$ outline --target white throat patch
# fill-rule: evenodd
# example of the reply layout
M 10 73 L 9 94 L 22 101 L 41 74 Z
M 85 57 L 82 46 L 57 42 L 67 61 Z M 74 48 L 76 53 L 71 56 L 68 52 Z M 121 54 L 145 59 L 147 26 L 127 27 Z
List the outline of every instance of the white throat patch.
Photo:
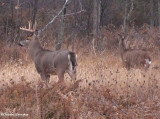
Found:
M 150 65 L 151 63 L 152 62 L 148 59 L 145 59 L 145 62 Z

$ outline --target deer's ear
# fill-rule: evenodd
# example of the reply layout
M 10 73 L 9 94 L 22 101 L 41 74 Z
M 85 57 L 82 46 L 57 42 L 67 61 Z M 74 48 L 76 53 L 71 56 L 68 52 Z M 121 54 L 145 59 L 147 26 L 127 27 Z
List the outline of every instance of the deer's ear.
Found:
M 118 33 L 118 36 L 121 37 L 122 35 Z
M 123 35 L 122 34 L 118 34 L 118 36 L 121 40 L 123 37 Z
M 38 34 L 38 30 L 35 30 L 34 34 L 37 36 Z
M 125 40 L 128 34 L 122 33 L 117 35 L 119 36 L 119 38 L 124 40 L 124 38 Z

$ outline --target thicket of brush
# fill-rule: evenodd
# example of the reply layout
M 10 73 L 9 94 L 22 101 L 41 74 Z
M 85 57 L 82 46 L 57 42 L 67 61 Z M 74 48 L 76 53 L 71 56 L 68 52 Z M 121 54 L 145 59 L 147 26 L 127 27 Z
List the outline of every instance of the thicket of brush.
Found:
M 110 26 L 106 27 L 103 31 L 103 36 L 101 49 L 98 48 L 99 44 L 98 40 L 95 40 L 94 50 L 92 42 L 87 43 L 85 42 L 78 42 L 78 38 L 76 39 L 75 50 L 78 54 L 78 68 L 77 81 L 74 83 L 69 79 L 67 74 L 65 79 L 66 85 L 56 85 L 57 76 L 52 76 L 49 88 L 44 88 L 43 84 L 39 81 L 40 79 L 29 56 L 28 57 L 27 48 L 23 49 L 16 46 L 9 47 L 4 43 L 0 48 L 1 59 L 0 78 L 0 112 L 9 113 L 14 113 L 29 114 L 29 117 L 16 117 L 16 118 L 39 119 L 100 119 L 132 119 L 130 118 L 139 119 L 158 119 L 160 116 L 160 99 L 159 101 L 160 94 L 159 89 L 160 83 L 159 79 L 160 75 L 159 67 L 160 63 L 158 60 L 159 54 L 159 39 L 160 37 L 157 29 L 150 30 L 147 25 L 139 29 L 131 28 L 126 43 L 127 48 L 138 49 L 146 49 L 150 51 L 153 57 L 151 68 L 147 71 L 135 69 L 128 71 L 123 67 L 119 53 L 118 46 L 118 35 L 116 35 L 122 31 L 119 29 L 115 29 Z M 45 43 L 45 47 L 51 47 L 55 44 L 48 44 L 49 41 Z M 64 43 L 63 47 L 67 49 L 67 43 Z M 13 117 L 4 117 L 8 119 Z M 94 52 L 96 49 L 96 55 Z M 84 41 L 88 39 L 87 37 Z

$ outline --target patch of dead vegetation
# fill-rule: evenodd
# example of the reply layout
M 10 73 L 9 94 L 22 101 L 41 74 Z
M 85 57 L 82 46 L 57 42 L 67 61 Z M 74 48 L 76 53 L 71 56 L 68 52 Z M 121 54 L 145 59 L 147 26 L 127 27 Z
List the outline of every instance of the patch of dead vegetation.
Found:
M 42 118 L 49 119 L 108 119 L 112 118 L 125 119 L 135 118 L 138 119 L 143 119 L 160 118 L 160 99 L 159 101 L 160 93 L 159 91 L 160 87 L 160 83 L 159 79 L 160 75 L 159 66 L 160 68 L 159 55 L 159 51 L 157 46 L 154 41 L 159 42 L 159 36 L 156 36 L 157 31 L 154 32 L 152 37 L 149 29 L 145 28 L 146 29 L 140 29 L 140 32 L 131 30 L 129 37 L 130 42 L 140 39 L 140 41 L 146 42 L 144 47 L 148 46 L 147 43 L 152 42 L 153 47 L 151 49 L 155 47 L 153 54 L 152 53 L 153 58 L 151 67 L 146 71 L 138 69 L 132 69 L 128 71 L 122 66 L 122 62 L 115 44 L 114 48 L 108 49 L 103 49 L 102 53 L 97 53 L 96 57 L 92 51 L 92 44 L 87 44 L 90 45 L 86 49 L 77 45 L 79 49 L 78 54 L 78 59 L 77 80 L 74 84 L 66 73 L 65 78 L 65 85 L 58 85 L 57 83 L 58 79 L 57 76 L 51 76 L 51 80 L 47 89 L 40 80 L 40 77 L 36 71 L 34 65 L 31 61 L 25 49 L 20 49 L 16 47 L 6 48 L 8 47 L 3 47 L 0 51 L 2 55 L 1 57 L 0 80 L 0 112 L 11 113 L 25 113 L 29 114 L 28 119 L 38 119 Z M 115 34 L 121 31 L 111 31 L 107 29 L 104 33 L 108 34 L 105 37 L 109 36 L 108 40 L 104 40 L 103 42 L 106 42 L 106 47 L 111 44 L 117 41 Z M 134 42 L 132 47 L 138 46 Z M 113 38 L 114 41 L 108 42 Z M 141 40 L 142 38 L 146 38 L 145 40 Z M 151 39 L 147 42 L 146 41 L 147 39 Z

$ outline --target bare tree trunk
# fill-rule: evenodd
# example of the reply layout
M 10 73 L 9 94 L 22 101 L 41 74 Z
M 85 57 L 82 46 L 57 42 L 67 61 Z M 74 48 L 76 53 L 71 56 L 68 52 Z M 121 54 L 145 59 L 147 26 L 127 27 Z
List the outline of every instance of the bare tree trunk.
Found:
M 19 9 L 17 9 L 17 14 L 16 18 L 17 16 L 16 25 L 16 30 L 18 28 L 19 20 Z M 17 5 L 19 8 L 19 0 L 17 0 Z
M 123 24 L 123 32 L 126 33 L 127 27 L 126 29 L 127 25 L 127 10 L 128 12 L 127 8 L 128 4 L 128 0 L 125 0 L 125 14 Z
M 98 41 L 97 45 L 99 50 L 100 50 L 102 46 L 101 40 L 100 36 L 101 38 L 101 31 L 100 24 L 101 10 L 101 1 L 99 0 L 93 0 L 93 37 L 98 40 Z
M 159 33 L 160 31 L 160 0 L 158 0 L 158 19 L 159 29 Z
M 10 23 L 11 23 L 11 26 L 9 26 L 10 28 L 9 32 L 10 30 L 10 35 L 8 35 L 9 37 L 8 41 L 9 39 L 9 46 L 10 46 L 14 43 L 15 35 L 15 27 L 16 27 L 16 30 L 17 28 L 18 21 L 16 21 L 16 26 L 15 26 L 14 22 L 14 1 L 11 0 L 10 2 L 11 14 L 12 15 Z
M 65 10 L 63 10 L 60 22 L 60 28 L 57 41 L 56 44 L 56 50 L 62 49 L 61 48 L 61 44 L 62 46 L 64 32 L 65 25 L 65 21 L 66 9 L 66 5 L 64 9 Z
M 33 16 L 32 23 L 32 28 L 33 28 L 35 21 L 37 12 L 38 0 L 35 0 L 33 12 Z
M 113 0 L 101 0 L 101 8 L 100 21 L 100 26 L 103 27 L 103 23 L 105 19 L 103 18 L 105 14 L 105 10 L 108 9 L 106 8 L 112 4 Z
M 11 16 L 13 22 L 14 10 L 13 1 L 11 0 L 10 2 L 11 14 L 12 18 Z
M 151 14 L 150 19 L 150 28 L 152 29 L 154 25 L 154 18 L 153 20 L 154 16 L 153 11 L 154 3 L 153 5 L 153 0 L 151 0 L 150 3 L 151 6 L 150 11 L 150 16 Z
M 133 1 L 134 0 L 132 0 L 129 2 L 130 1 L 126 0 L 125 3 L 125 14 L 123 24 L 123 31 L 126 35 L 127 30 L 128 32 L 128 27 L 130 20 L 131 15 L 134 8 Z M 130 3 L 130 9 L 128 8 L 129 4 Z
M 72 46 L 72 51 L 74 51 L 75 42 L 76 38 L 75 40 L 76 37 L 77 29 L 77 23 L 78 21 L 77 20 L 78 18 L 76 14 L 74 16 L 74 26 L 71 40 Z M 78 5 L 79 7 L 78 3 L 81 4 L 79 0 L 79 3 L 78 0 L 74 0 L 74 12 L 76 13 L 78 10 Z
M 5 27 L 6 29 L 5 28 L 5 33 L 6 43 L 9 44 L 10 44 L 8 40 L 8 16 L 6 19 L 7 21 L 5 25 L 6 25 Z
M 93 0 L 93 34 L 95 38 L 98 37 L 99 37 L 100 29 L 100 10 L 101 12 L 100 5 L 100 0 Z

